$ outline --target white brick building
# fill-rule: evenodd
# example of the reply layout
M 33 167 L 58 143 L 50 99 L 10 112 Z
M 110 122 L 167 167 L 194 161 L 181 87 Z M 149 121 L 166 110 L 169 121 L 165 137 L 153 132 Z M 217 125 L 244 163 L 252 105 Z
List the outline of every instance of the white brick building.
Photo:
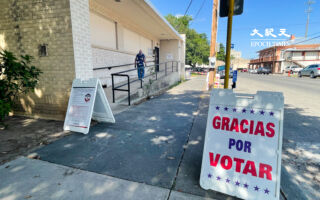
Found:
M 100 79 L 107 87 L 111 86 L 110 74 L 118 70 L 124 70 L 133 66 L 121 68 L 96 70 L 98 68 L 132 63 L 137 52 L 142 49 L 149 61 L 155 61 L 154 52 L 158 49 L 160 62 L 175 60 L 180 62 L 180 70 L 184 65 L 184 40 L 151 5 L 147 0 L 123 0 L 119 2 L 114 0 L 0 0 L 0 48 L 9 50 L 17 54 L 28 54 L 35 57 L 34 65 L 38 67 L 44 72 L 41 76 L 40 83 L 34 94 L 29 94 L 19 99 L 20 105 L 17 112 L 48 118 L 63 119 L 65 114 L 72 82 L 74 78 L 86 79 L 96 77 Z

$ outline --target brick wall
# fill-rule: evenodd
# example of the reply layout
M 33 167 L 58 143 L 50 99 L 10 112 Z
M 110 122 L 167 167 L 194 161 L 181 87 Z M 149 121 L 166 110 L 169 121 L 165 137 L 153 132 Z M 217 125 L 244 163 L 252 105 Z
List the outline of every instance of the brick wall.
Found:
M 71 21 L 72 27 L 73 46 L 74 52 L 75 64 L 76 78 L 84 79 L 88 79 L 93 77 L 92 66 L 92 55 L 91 46 L 90 25 L 90 21 L 89 4 L 88 0 L 70 0 Z
M 36 57 L 33 64 L 43 71 L 40 79 L 40 83 L 34 94 L 29 94 L 18 99 L 21 104 L 17 109 L 18 112 L 24 112 L 38 116 L 52 118 L 58 118 L 62 119 L 66 111 L 69 94 L 71 87 L 72 81 L 75 77 L 75 73 L 74 58 L 70 11 L 70 5 L 69 0 L 0 0 L 0 6 L 1 10 L 0 15 L 0 38 L 2 38 L 2 47 L 14 52 L 16 55 L 23 54 L 28 54 Z M 47 44 L 48 50 L 48 56 L 40 57 L 38 51 L 39 44 Z

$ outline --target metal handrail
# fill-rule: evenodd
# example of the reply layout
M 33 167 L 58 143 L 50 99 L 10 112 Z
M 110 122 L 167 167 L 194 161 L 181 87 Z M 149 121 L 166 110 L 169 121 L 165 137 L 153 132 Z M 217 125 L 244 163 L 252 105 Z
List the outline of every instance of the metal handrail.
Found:
M 96 68 L 92 69 L 94 70 L 98 70 L 107 69 L 111 70 L 113 68 L 123 67 L 133 65 L 135 65 L 135 63 L 129 63 L 131 64 L 127 64 L 117 65 L 104 67 Z M 155 61 L 146 61 L 146 63 L 150 63 Z
M 115 103 L 115 91 L 123 91 L 128 92 L 128 103 L 129 107 L 131 105 L 130 92 L 130 84 L 134 82 L 139 81 L 139 79 L 134 80 L 130 81 L 130 76 L 127 74 L 122 74 L 124 73 L 133 71 L 138 70 L 136 68 L 132 69 L 126 70 L 111 74 L 112 80 L 112 87 L 113 103 Z M 178 71 L 178 61 L 168 61 L 170 62 L 165 62 L 157 64 L 156 64 L 149 66 L 144 67 L 146 68 L 155 67 L 159 66 L 159 69 L 161 64 L 165 64 L 165 70 L 158 70 L 160 71 L 155 70 L 155 75 L 156 81 L 158 78 L 158 73 L 161 72 L 165 71 L 165 76 L 167 76 L 167 63 L 172 63 L 172 68 L 172 72 L 174 72 L 174 66 L 173 64 L 176 63 L 176 71 Z M 115 87 L 114 81 L 114 77 L 117 76 L 122 76 L 127 77 L 127 82 L 123 84 L 119 85 Z M 142 89 L 143 85 L 143 81 L 141 80 L 140 80 L 140 86 Z M 127 85 L 128 87 L 128 89 L 119 89 L 124 86 Z M 146 75 L 145 78 L 154 75 L 152 74 L 148 74 L 150 75 Z

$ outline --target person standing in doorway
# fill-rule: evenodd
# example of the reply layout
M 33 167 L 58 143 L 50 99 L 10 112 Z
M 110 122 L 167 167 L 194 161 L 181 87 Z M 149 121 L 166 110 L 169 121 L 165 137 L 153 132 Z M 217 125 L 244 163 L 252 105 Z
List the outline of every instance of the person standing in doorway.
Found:
M 144 69 L 146 65 L 146 61 L 145 56 L 142 52 L 142 50 L 139 50 L 139 52 L 136 56 L 135 61 L 135 68 L 137 68 L 138 75 L 138 79 L 141 80 L 143 80 L 144 76 Z

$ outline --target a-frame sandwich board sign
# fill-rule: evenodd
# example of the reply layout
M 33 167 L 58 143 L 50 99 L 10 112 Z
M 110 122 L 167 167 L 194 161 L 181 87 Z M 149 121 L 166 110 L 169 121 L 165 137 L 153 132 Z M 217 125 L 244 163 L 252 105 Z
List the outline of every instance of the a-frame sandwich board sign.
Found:
M 91 118 L 99 122 L 106 122 L 115 123 L 115 119 L 103 89 L 100 81 L 95 78 L 91 78 L 93 79 L 85 80 L 75 79 L 73 82 L 66 115 L 64 123 L 64 130 L 68 130 L 76 132 L 80 132 L 86 134 L 89 132 Z
M 211 93 L 204 144 L 200 181 L 200 185 L 205 191 L 209 189 L 248 200 L 254 200 L 258 199 L 269 200 L 278 200 L 280 196 L 281 160 L 283 129 L 284 98 L 282 93 L 265 91 L 259 91 L 255 94 L 234 93 L 232 90 L 214 89 Z

